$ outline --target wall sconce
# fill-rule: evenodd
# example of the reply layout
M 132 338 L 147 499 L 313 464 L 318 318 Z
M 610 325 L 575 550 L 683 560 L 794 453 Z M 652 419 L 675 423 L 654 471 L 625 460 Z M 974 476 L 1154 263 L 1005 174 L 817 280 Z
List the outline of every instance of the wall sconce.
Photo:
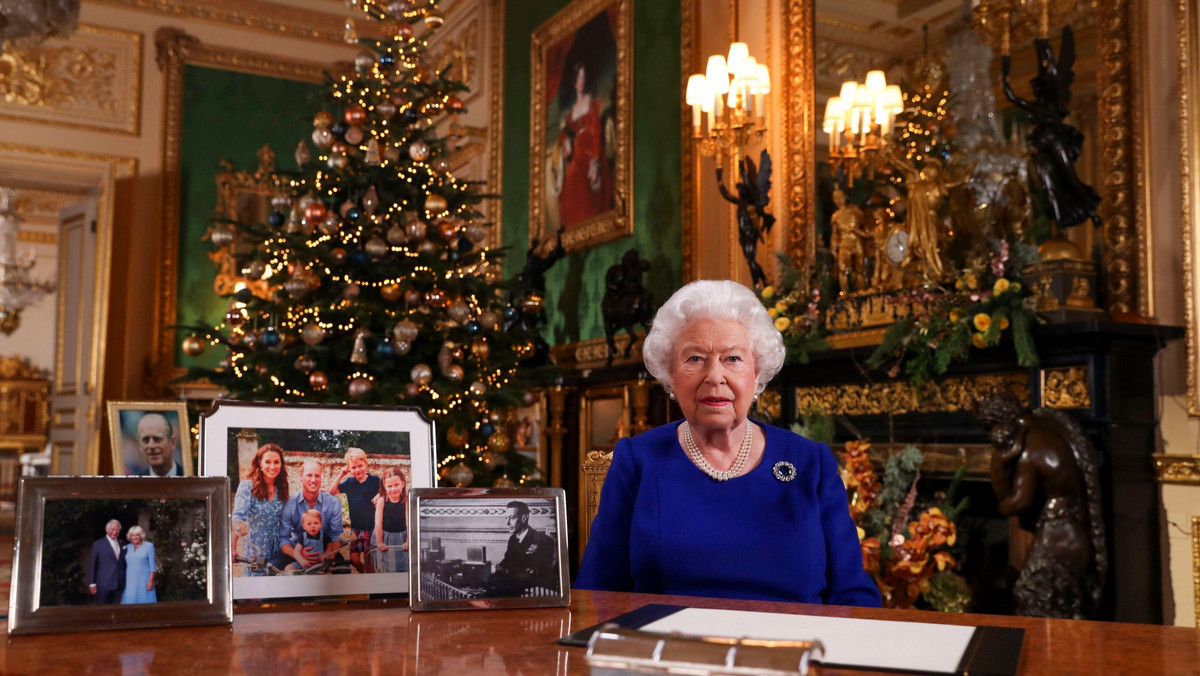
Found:
M 717 157 L 718 165 L 725 150 L 735 157 L 740 157 L 744 149 L 761 144 L 766 132 L 766 97 L 771 90 L 768 67 L 749 55 L 748 44 L 741 42 L 733 42 L 727 57 L 718 54 L 709 57 L 705 74 L 692 74 L 689 78 L 686 91 L 686 102 L 693 110 L 693 137 L 702 156 Z M 703 124 L 705 115 L 707 124 Z
M 869 178 L 873 178 L 880 151 L 887 146 L 897 114 L 904 110 L 902 94 L 898 85 L 888 85 L 883 70 L 869 71 L 864 84 L 853 81 L 844 82 L 838 95 L 827 100 L 822 129 L 830 136 L 829 159 L 836 171 L 839 167 L 844 171 L 851 187 L 856 176 L 866 171 Z
M 973 17 L 972 26 L 980 36 L 982 41 L 998 49 L 1002 55 L 1011 55 L 1011 42 L 1027 43 L 1032 33 L 1041 39 L 1048 39 L 1050 25 L 1060 25 L 1066 23 L 1068 15 L 1075 10 L 1078 0 L 973 0 Z

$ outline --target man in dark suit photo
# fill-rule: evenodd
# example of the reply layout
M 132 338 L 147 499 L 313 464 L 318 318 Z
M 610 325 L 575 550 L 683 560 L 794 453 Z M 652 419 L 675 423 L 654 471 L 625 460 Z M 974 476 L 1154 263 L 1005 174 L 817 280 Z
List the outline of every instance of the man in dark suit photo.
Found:
M 498 596 L 523 596 L 531 586 L 554 590 L 558 589 L 557 568 L 557 554 L 554 540 L 545 534 L 529 526 L 530 510 L 526 503 L 514 500 L 506 505 L 506 521 L 511 533 L 504 558 L 498 565 L 491 579 L 491 594 Z
M 137 422 L 137 437 L 140 451 L 148 467 L 139 472 L 137 476 L 184 476 L 183 467 L 174 459 L 174 453 L 178 440 L 176 433 L 170 421 L 164 414 L 156 412 L 146 412 Z
M 125 579 L 125 550 L 119 540 L 121 525 L 119 521 L 112 519 L 105 526 L 106 536 L 98 539 L 92 544 L 88 569 L 89 592 L 93 597 L 93 603 L 100 605 L 120 603 Z

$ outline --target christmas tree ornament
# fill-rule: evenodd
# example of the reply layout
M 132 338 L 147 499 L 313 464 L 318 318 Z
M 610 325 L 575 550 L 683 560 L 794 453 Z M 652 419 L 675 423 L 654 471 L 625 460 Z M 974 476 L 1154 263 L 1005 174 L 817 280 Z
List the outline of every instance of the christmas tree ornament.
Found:
M 360 266 L 367 262 L 368 257 L 366 253 L 363 249 L 355 249 L 350 252 L 349 258 L 351 265 Z
M 447 442 L 453 446 L 465 446 L 469 440 L 469 435 L 465 430 L 458 426 L 452 426 L 447 430 L 446 437 Z
M 352 17 L 345 19 L 342 41 L 347 44 L 357 44 L 359 37 L 354 20 Z
M 474 357 L 482 361 L 487 359 L 490 353 L 490 346 L 486 339 L 478 338 L 473 340 L 470 347 L 471 352 Z
M 225 316 L 225 322 L 231 327 L 236 328 L 242 325 L 247 319 L 245 312 L 242 308 L 235 307 L 231 307 L 227 312 Z
M 427 256 L 432 256 L 439 253 L 439 246 L 431 240 L 426 239 L 421 241 L 417 246 L 418 252 Z
M 453 245 L 457 247 L 457 252 L 464 255 L 470 252 L 474 247 L 474 243 L 465 237 L 460 239 Z
M 400 20 L 404 18 L 404 14 L 411 9 L 411 3 L 405 0 L 397 0 L 387 4 L 386 9 L 387 13 L 396 19 Z
M 316 366 L 315 358 L 314 360 L 309 354 L 303 354 L 295 360 L 294 367 L 299 371 L 306 373 L 311 373 Z
M 463 229 L 463 233 L 467 239 L 476 244 L 482 243 L 487 238 L 488 232 L 488 228 L 483 224 L 475 222 L 470 222 Z
M 309 376 L 309 385 L 315 390 L 322 390 L 328 385 L 328 379 L 325 373 L 321 371 L 313 371 Z
M 416 400 L 420 395 L 420 387 L 415 383 L 409 382 L 403 386 L 406 398 L 409 400 Z
M 493 487 L 500 488 L 511 488 L 517 486 L 508 476 L 502 475 L 496 479 L 493 484 Z
M 240 303 L 246 303 L 250 301 L 253 295 L 249 288 L 244 287 L 237 289 L 234 294 L 234 299 Z
M 433 375 L 432 369 L 426 364 L 420 363 L 412 367 L 410 374 L 411 380 L 418 385 L 426 385 L 431 382 Z
M 341 267 L 346 261 L 348 255 L 345 249 L 340 247 L 336 247 L 330 250 L 329 261 L 332 267 Z
M 499 327 L 500 319 L 496 312 L 489 309 L 482 311 L 479 315 L 479 322 L 485 330 L 496 331 Z
M 328 211 L 324 204 L 319 201 L 314 200 L 304 207 L 304 216 L 305 220 L 314 223 L 319 222 L 326 217 Z
M 411 106 L 403 109 L 400 113 L 402 122 L 410 125 L 416 123 L 419 119 L 419 114 Z
M 328 127 L 318 127 L 312 133 L 311 138 L 315 146 L 320 149 L 325 149 L 330 147 L 334 140 L 333 134 Z
M 460 361 L 464 358 L 465 354 L 463 349 L 460 345 L 452 343 L 446 343 L 449 347 L 451 356 L 455 361 Z
M 474 335 L 478 334 L 482 330 L 482 326 L 479 321 L 474 320 L 470 320 L 464 324 L 464 328 L 468 331 L 469 334 Z
M 419 290 L 413 289 L 407 289 L 404 298 L 406 304 L 412 308 L 421 304 L 424 296 Z
M 465 464 L 460 462 L 448 471 L 446 478 L 451 484 L 457 487 L 461 487 L 469 485 L 474 480 L 474 472 Z
M 451 166 L 449 160 L 444 157 L 437 157 L 431 163 L 432 167 L 438 172 L 443 174 L 449 171 Z
M 480 459 L 489 470 L 494 470 L 501 462 L 501 455 L 489 451 L 485 451 L 480 455 Z
M 461 111 L 464 107 L 463 101 L 458 97 L 454 95 L 450 95 L 447 99 L 446 108 L 452 111 Z
M 302 168 L 309 162 L 311 158 L 309 150 L 304 140 L 300 140 L 294 153 L 294 158 L 298 168 Z
M 360 365 L 368 363 L 366 344 L 367 331 L 363 329 L 359 329 L 355 334 L 354 342 L 350 359 L 351 363 Z
M 522 308 L 527 314 L 536 315 L 541 312 L 543 305 L 543 300 L 540 295 L 531 293 L 526 296 L 522 301 Z
M 502 423 L 504 419 L 503 413 L 497 410 L 493 410 L 488 412 L 487 418 L 490 423 L 494 425 L 498 425 Z
M 457 263 L 461 260 L 462 256 L 457 249 L 452 249 L 444 253 L 445 260 L 451 263 Z
M 246 267 L 244 269 L 243 276 L 250 280 L 258 280 L 262 278 L 266 271 L 266 264 L 260 260 L 256 259 L 247 263 Z
M 334 169 L 344 169 L 348 163 L 348 158 L 343 154 L 336 154 L 330 156 L 327 161 L 327 166 Z
M 198 357 L 206 350 L 206 342 L 195 334 L 191 334 L 182 340 L 181 349 L 187 355 L 193 357 Z
M 223 357 L 218 363 L 218 371 L 222 371 L 231 368 L 231 360 L 227 357 Z
M 242 346 L 249 352 L 255 351 L 259 345 L 259 334 L 254 331 L 246 331 L 242 337 Z
M 373 384 L 369 379 L 362 377 L 356 377 L 351 380 L 348 385 L 348 393 L 353 398 L 359 398 L 368 392 L 373 388 Z
M 464 371 L 462 367 L 456 364 L 453 364 L 446 370 L 445 375 L 451 380 L 455 382 L 461 382 L 464 377 Z
M 486 385 L 480 381 L 473 381 L 469 387 L 469 391 L 476 396 L 483 396 L 487 391 Z
M 532 391 L 526 391 L 523 396 L 523 401 L 526 406 L 531 406 L 535 404 L 537 400 L 537 395 Z
M 389 100 L 386 100 L 376 105 L 376 112 L 385 119 L 390 118 L 395 115 L 398 107 Z
M 484 438 L 488 438 L 496 431 L 494 426 L 489 422 L 485 422 L 478 427 L 480 433 Z
M 381 162 L 379 143 L 377 139 L 373 137 L 368 141 L 368 146 L 364 161 L 368 166 L 379 166 Z
M 232 243 L 235 235 L 234 230 L 223 224 L 216 224 L 211 227 L 209 237 L 210 241 L 215 248 L 223 248 Z
M 263 347 L 269 349 L 277 347 L 282 343 L 282 338 L 278 331 L 272 326 L 264 330 L 260 340 Z
M 323 219 L 322 219 L 318 228 L 321 233 L 327 236 L 332 236 L 337 233 L 340 228 L 341 223 L 339 219 L 332 215 L 330 215 Z
M 310 286 L 302 279 L 294 277 L 283 284 L 284 288 L 292 299 L 300 299 L 310 291 Z
M 392 163 L 398 162 L 401 152 L 399 146 L 391 144 L 386 144 L 383 148 L 382 152 L 385 159 Z
M 269 368 L 267 364 L 263 363 L 260 363 L 255 366 L 256 373 L 261 376 L 266 376 L 269 372 Z
M 404 244 L 407 240 L 406 229 L 398 225 L 392 225 L 387 231 L 385 235 L 387 241 L 394 246 L 398 246 Z
M 357 126 L 362 124 L 367 121 L 367 113 L 364 107 L 358 104 L 352 104 L 346 108 L 344 115 L 344 119 L 347 124 L 353 126 Z
M 341 140 L 335 140 L 330 147 L 330 153 L 334 155 L 344 155 L 348 152 L 348 147 L 347 143 Z
M 420 219 L 413 219 L 406 224 L 405 228 L 409 239 L 414 240 L 419 240 L 424 238 L 426 233 L 426 225 Z
M 360 285 L 351 283 L 347 285 L 343 290 L 342 297 L 347 300 L 351 300 L 358 297 L 361 293 L 361 289 Z
M 453 358 L 451 354 L 451 343 L 445 343 L 440 349 L 437 358 L 439 368 L 444 375 L 447 374 L 450 368 L 453 364 Z
M 447 310 L 447 314 L 457 323 L 462 323 L 468 319 L 470 315 L 470 309 L 468 305 L 461 300 L 457 300 L 449 304 Z
M 376 60 L 373 54 L 365 53 L 361 53 L 355 57 L 355 69 L 360 74 L 365 74 L 370 71 Z
M 457 225 L 451 220 L 447 219 L 443 219 L 438 221 L 436 225 L 439 235 L 443 241 L 449 242 L 457 238 Z
M 392 330 L 393 338 L 398 341 L 414 342 L 419 333 L 419 330 L 416 324 L 410 320 L 404 319 L 396 324 Z
M 362 199 L 362 207 L 365 213 L 369 216 L 374 216 L 379 205 L 379 200 L 378 193 L 374 185 L 369 186 Z
M 428 10 L 424 18 L 425 24 L 431 28 L 441 27 L 444 23 L 444 19 L 441 14 L 434 10 Z
M 376 348 L 376 354 L 381 357 L 387 359 L 393 358 L 396 354 L 396 350 L 393 344 L 389 341 L 381 341 Z
M 391 303 L 398 301 L 403 295 L 402 287 L 396 283 L 391 283 L 380 287 L 380 295 L 384 301 Z
M 425 293 L 424 297 L 425 303 L 434 308 L 440 308 L 444 306 L 447 301 L 447 297 L 443 291 L 436 287 L 434 287 Z
M 352 146 L 357 146 L 364 140 L 365 135 L 361 128 L 357 126 L 351 126 L 344 132 L 344 138 L 346 143 Z
M 271 202 L 272 207 L 275 211 L 282 212 L 286 212 L 291 206 L 293 202 L 292 198 L 285 194 L 278 194 L 272 197 Z
M 286 221 L 286 214 L 278 211 L 272 211 L 268 217 L 268 224 L 277 228 L 282 226 Z
M 447 210 L 448 204 L 446 199 L 441 195 L 434 193 L 427 196 L 425 203 L 425 210 L 433 217 L 439 216 Z
M 430 148 L 423 140 L 418 139 L 410 144 L 408 152 L 411 159 L 418 162 L 424 161 L 429 158 Z
M 313 124 L 315 128 L 329 128 L 333 123 L 333 117 L 331 113 L 322 109 L 314 115 Z
M 383 258 L 390 250 L 388 244 L 382 239 L 378 237 L 373 237 L 364 244 L 364 249 L 370 258 L 377 261 Z
M 394 353 L 401 356 L 409 353 L 411 349 L 411 342 L 400 340 L 393 340 Z
M 410 24 L 403 23 L 398 25 L 395 34 L 399 39 L 407 40 L 413 36 L 413 30 Z
M 306 345 L 313 346 L 320 344 L 325 339 L 326 335 L 325 330 L 315 323 L 307 323 L 301 330 L 301 339 Z

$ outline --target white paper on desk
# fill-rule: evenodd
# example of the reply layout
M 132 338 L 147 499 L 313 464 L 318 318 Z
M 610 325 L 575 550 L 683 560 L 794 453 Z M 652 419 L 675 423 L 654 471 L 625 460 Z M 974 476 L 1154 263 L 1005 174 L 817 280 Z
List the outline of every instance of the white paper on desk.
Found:
M 676 632 L 689 635 L 776 640 L 819 640 L 825 647 L 823 663 L 854 667 L 954 674 L 973 634 L 975 627 L 936 624 L 709 609 L 687 608 L 642 627 L 642 631 L 661 633 Z

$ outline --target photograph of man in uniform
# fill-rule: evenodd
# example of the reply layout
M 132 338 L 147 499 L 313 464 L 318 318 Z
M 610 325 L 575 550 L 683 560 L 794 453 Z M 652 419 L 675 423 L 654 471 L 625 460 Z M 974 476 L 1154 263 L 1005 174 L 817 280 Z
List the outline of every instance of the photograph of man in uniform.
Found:
M 506 520 L 510 533 L 504 558 L 497 566 L 491 577 L 489 595 L 500 596 L 522 596 L 533 587 L 556 592 L 558 587 L 557 556 L 554 539 L 529 526 L 530 510 L 527 504 L 514 499 L 506 505 Z

